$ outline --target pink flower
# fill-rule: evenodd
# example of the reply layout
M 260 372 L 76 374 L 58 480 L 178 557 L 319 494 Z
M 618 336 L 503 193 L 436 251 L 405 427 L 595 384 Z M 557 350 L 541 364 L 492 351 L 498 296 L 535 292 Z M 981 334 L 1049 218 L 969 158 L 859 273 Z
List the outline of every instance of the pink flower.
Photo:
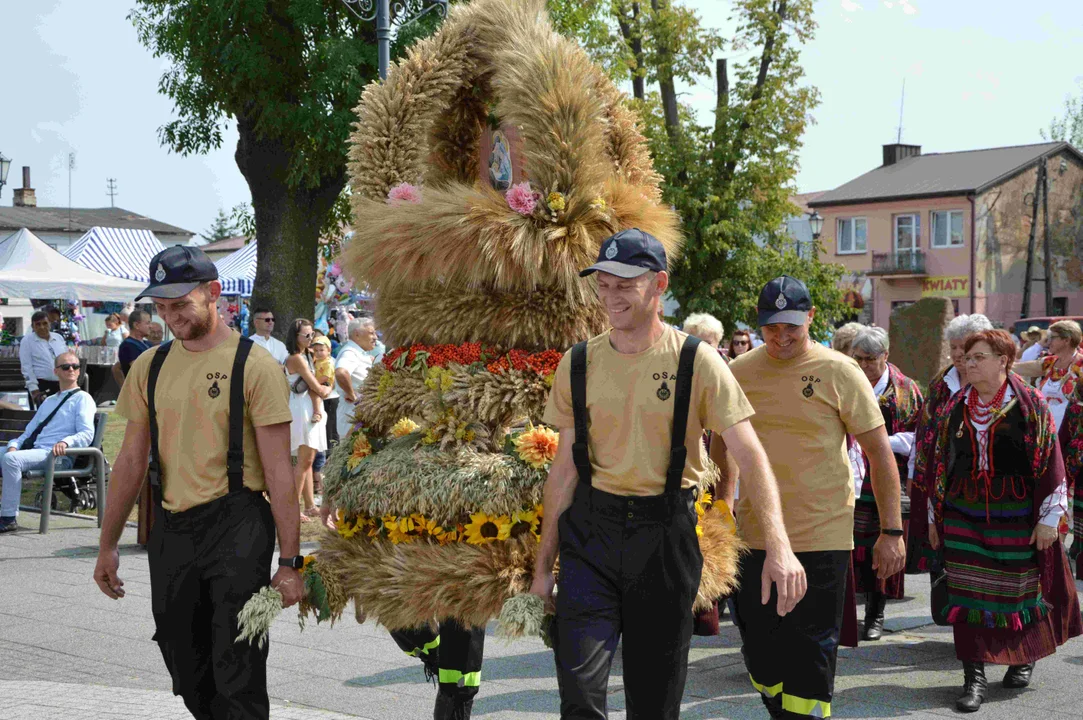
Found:
M 421 202 L 421 189 L 409 183 L 403 182 L 393 187 L 389 192 L 387 202 L 392 205 L 406 203 L 412 203 L 416 204 Z
M 338 262 L 336 260 L 328 269 L 328 275 L 335 278 L 339 277 L 341 274 L 341 268 Z
M 506 193 L 506 200 L 510 208 L 522 215 L 527 216 L 532 215 L 541 196 L 531 189 L 529 182 L 524 182 L 512 186 Z

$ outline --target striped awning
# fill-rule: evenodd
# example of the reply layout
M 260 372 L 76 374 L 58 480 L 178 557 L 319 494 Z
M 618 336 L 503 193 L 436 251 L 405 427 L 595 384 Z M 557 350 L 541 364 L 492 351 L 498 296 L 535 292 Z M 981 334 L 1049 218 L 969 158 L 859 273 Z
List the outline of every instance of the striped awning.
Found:
M 257 266 L 257 244 L 254 240 L 237 250 L 215 262 L 224 295 L 240 295 L 244 297 L 251 297 Z
M 111 276 L 145 283 L 149 282 L 149 266 L 151 259 L 165 248 L 151 231 L 143 229 L 125 229 L 101 227 L 93 227 L 64 252 L 65 256 L 89 269 Z

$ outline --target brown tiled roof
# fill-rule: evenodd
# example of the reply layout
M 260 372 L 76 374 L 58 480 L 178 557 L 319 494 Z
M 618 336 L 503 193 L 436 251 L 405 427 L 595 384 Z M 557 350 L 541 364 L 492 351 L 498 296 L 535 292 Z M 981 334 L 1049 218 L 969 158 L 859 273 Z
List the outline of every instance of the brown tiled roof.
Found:
M 248 240 L 247 236 L 234 236 L 200 246 L 200 249 L 206 252 L 232 252 L 238 250 L 246 245 Z
M 17 230 L 24 227 L 33 232 L 63 232 L 82 233 L 93 227 L 106 227 L 128 229 L 143 229 L 162 234 L 187 235 L 191 236 L 196 234 L 191 231 L 146 217 L 134 212 L 117 207 L 99 208 L 71 208 L 69 225 L 69 209 L 65 207 L 0 207 L 0 230 Z
M 1055 155 L 1068 150 L 1083 163 L 1083 154 L 1066 142 L 1051 142 L 1038 144 L 957 152 L 925 154 L 906 158 L 892 165 L 878 167 L 822 195 L 807 204 L 812 207 L 863 203 L 898 199 L 979 193 L 1029 168 L 1044 155 Z

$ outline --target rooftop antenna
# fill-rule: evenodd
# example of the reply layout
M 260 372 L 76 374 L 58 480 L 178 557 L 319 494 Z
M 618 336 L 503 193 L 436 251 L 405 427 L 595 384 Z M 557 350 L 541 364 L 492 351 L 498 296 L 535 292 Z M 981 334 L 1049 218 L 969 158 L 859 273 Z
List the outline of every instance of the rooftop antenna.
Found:
M 107 195 L 110 197 L 111 207 L 115 207 L 115 201 L 114 203 L 115 196 L 119 194 L 117 191 L 116 178 L 107 178 Z
M 68 157 L 68 233 L 72 232 L 71 221 L 72 193 L 71 187 L 72 180 L 72 172 L 75 168 L 75 152 L 69 152 Z
M 905 77 L 902 84 L 902 91 L 900 103 L 900 107 L 899 124 L 897 130 L 897 144 L 901 144 L 903 128 L 903 114 L 905 99 Z

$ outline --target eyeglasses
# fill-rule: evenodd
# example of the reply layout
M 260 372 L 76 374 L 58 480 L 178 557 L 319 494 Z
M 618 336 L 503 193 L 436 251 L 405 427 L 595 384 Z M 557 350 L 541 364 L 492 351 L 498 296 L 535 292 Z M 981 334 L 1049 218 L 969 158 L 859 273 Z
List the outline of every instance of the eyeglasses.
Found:
M 308 339 L 312 339 L 314 335 L 313 333 L 309 333 L 305 334 L 299 334 L 298 336 L 301 338 Z
M 75 370 L 80 368 L 80 364 L 64 363 L 66 364 L 58 364 L 55 369 L 67 371 Z
M 749 344 L 749 341 L 745 340 L 734 340 L 732 345 L 739 346 L 744 346 Z
M 882 355 L 872 356 L 865 356 L 853 355 L 852 357 L 858 364 L 863 365 L 872 364 L 878 361 Z
M 1001 357 L 1001 354 L 991 353 L 975 353 L 973 354 L 965 355 L 963 359 L 965 364 L 972 365 L 976 365 L 988 358 L 993 357 Z
M 273 317 L 266 317 L 262 318 L 258 318 L 256 319 L 265 322 L 275 322 L 275 318 Z

